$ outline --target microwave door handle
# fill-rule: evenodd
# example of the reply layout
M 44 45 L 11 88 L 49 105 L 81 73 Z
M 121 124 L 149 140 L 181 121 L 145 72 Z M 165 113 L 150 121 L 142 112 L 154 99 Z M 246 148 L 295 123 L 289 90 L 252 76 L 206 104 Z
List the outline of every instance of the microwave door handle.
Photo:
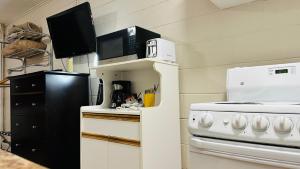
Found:
M 149 57 L 151 57 L 152 50 L 151 52 L 152 49 L 152 47 L 149 42 L 147 45 L 147 50 L 146 50 L 148 58 Z
M 151 46 L 153 45 L 149 46 L 149 50 L 150 48 L 149 52 L 149 56 L 152 57 L 153 57 L 153 46 Z
M 300 162 L 300 153 L 296 152 L 278 150 L 278 149 L 263 148 L 263 146 L 256 145 L 252 145 L 245 143 L 245 145 L 238 143 L 233 143 L 228 141 L 205 139 L 193 137 L 190 141 L 190 145 L 194 147 L 199 151 L 208 152 L 211 154 L 218 156 L 222 156 L 228 158 L 251 162 L 259 162 L 263 164 L 275 165 L 278 166 L 292 168 L 299 168 Z
M 157 44 L 153 46 L 153 54 L 156 58 L 157 55 Z

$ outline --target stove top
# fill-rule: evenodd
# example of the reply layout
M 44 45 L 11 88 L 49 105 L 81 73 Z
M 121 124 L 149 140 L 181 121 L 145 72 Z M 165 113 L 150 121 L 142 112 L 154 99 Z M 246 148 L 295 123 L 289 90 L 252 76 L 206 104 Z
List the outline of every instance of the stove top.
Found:
M 300 105 L 300 102 L 233 102 L 227 101 L 229 102 L 214 102 L 211 104 L 223 104 L 228 105 L 226 104 L 235 105 Z
M 190 110 L 194 111 L 195 110 L 218 111 L 218 112 L 222 111 L 227 112 L 245 112 L 252 113 L 250 112 L 257 113 L 275 113 L 288 114 L 286 113 L 295 114 L 300 114 L 300 103 L 296 102 L 214 102 L 210 103 L 196 103 L 192 104 L 191 103 Z
M 225 139 L 245 141 L 286 146 L 293 146 L 300 147 L 300 107 L 299 103 L 293 102 L 218 102 L 214 102 L 212 103 L 201 103 L 191 104 L 189 119 L 189 128 L 192 135 L 208 137 L 212 137 Z

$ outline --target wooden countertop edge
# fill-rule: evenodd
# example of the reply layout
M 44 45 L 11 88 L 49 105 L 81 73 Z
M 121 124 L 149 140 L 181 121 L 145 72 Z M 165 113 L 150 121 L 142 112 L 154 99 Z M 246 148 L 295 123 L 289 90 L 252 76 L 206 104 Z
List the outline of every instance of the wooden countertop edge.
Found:
M 2 150 L 0 150 L 0 168 L 3 169 L 46 169 L 46 168 L 37 164 L 27 160 L 23 158 L 13 154 L 9 152 L 6 152 Z
M 121 144 L 133 146 L 137 147 L 141 147 L 141 145 L 140 141 L 136 140 L 129 139 L 120 137 L 113 136 L 109 136 L 97 134 L 85 132 L 82 132 L 82 136 L 83 138 L 87 138 L 92 139 L 105 141 Z
M 122 121 L 139 122 L 140 122 L 140 115 L 136 115 L 122 114 L 114 114 L 100 113 L 84 112 L 82 114 L 83 118 L 87 118 L 100 119 L 113 120 Z

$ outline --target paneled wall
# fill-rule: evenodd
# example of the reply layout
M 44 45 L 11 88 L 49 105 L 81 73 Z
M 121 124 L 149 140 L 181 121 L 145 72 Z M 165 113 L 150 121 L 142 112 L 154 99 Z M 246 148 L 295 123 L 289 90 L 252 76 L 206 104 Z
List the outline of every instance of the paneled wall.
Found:
M 135 25 L 141 26 L 160 33 L 164 38 L 172 40 L 176 42 L 176 50 L 178 62 L 180 66 L 180 92 L 182 152 L 183 168 L 188 168 L 187 158 L 188 160 L 188 141 L 187 120 L 189 108 L 189 104 L 195 102 L 203 102 L 220 101 L 226 99 L 226 69 L 239 66 L 249 66 L 280 63 L 295 62 L 300 61 L 300 0 L 258 0 L 252 3 L 247 4 L 229 9 L 221 10 L 217 8 L 207 0 L 90 0 L 94 17 L 97 35 L 101 35 L 107 33 L 130 26 Z M 81 0 L 51 0 L 51 1 L 16 21 L 16 23 L 21 23 L 28 20 L 33 21 L 43 26 L 46 31 L 46 24 L 45 17 L 84 1 Z M 75 66 L 77 70 L 87 71 L 85 57 L 79 57 Z M 60 67 L 60 60 L 56 60 L 55 66 Z

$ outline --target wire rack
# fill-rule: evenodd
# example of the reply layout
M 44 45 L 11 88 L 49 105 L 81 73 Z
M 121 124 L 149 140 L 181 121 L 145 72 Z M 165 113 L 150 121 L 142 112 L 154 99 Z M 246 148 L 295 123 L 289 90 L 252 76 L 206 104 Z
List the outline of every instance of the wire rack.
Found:
M 17 40 L 21 39 L 38 40 L 39 40 L 44 37 L 49 37 L 49 35 L 42 33 L 38 32 L 28 31 L 23 30 L 17 33 L 15 33 L 7 37 L 6 41 L 7 43 L 11 43 Z
M 0 43 L 8 44 L 12 43 L 17 40 L 23 39 L 34 40 L 40 40 L 43 38 L 48 40 L 50 45 L 50 49 L 48 50 L 39 49 L 35 48 L 30 48 L 23 51 L 19 51 L 4 57 L 4 58 L 15 59 L 21 61 L 21 66 L 16 67 L 8 69 L 8 73 L 25 71 L 23 72 L 26 73 L 26 67 L 35 66 L 39 66 L 46 67 L 50 66 L 51 71 L 53 68 L 53 49 L 51 43 L 50 35 L 42 33 L 24 30 L 20 30 L 20 31 L 9 36 L 8 36 L 6 40 L 2 41 L 0 41 Z M 47 63 L 43 64 L 27 64 L 27 59 L 29 59 L 38 56 L 43 56 L 43 57 L 47 56 L 48 58 Z
M 40 55 L 41 55 L 45 53 L 47 53 L 47 51 L 42 49 L 30 48 L 28 49 L 27 49 L 24 51 L 17 52 L 9 55 L 4 57 L 7 58 L 16 59 L 31 58 L 35 56 Z
M 0 149 L 7 151 L 9 151 L 11 144 L 11 142 L 6 138 L 11 136 L 11 132 L 8 132 L 0 131 L 0 141 L 1 139 L 0 144 Z M 3 143 L 7 144 L 8 146 L 7 145 L 5 149 Z

